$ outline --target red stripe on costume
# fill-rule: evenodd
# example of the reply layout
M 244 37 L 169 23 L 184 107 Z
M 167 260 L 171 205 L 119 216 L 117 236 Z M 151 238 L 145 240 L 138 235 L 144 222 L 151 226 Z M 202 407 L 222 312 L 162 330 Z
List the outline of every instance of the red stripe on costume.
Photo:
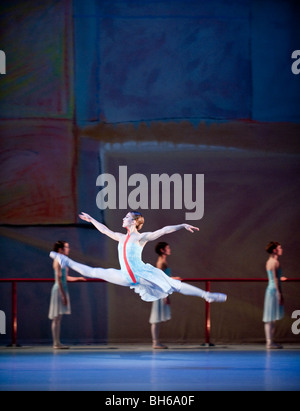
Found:
M 127 270 L 133 282 L 133 283 L 137 283 L 137 282 L 128 262 L 126 254 L 126 246 L 129 239 L 129 233 L 128 233 L 124 244 L 123 251 L 123 256 Z

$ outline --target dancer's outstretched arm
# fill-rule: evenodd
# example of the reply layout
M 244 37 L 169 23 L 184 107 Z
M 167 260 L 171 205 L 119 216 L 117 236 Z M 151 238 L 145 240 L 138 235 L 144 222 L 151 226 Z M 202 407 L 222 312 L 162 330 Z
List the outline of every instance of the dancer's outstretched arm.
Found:
M 103 224 L 99 222 L 93 218 L 88 214 L 83 212 L 82 211 L 80 215 L 79 213 L 79 218 L 85 221 L 92 223 L 100 232 L 117 241 L 120 241 L 121 238 L 124 237 L 124 234 L 116 232 L 111 231 L 110 229 Z
M 158 239 L 159 238 L 164 235 L 172 233 L 181 229 L 185 229 L 193 233 L 195 231 L 193 230 L 199 231 L 199 228 L 185 223 L 181 224 L 172 226 L 166 226 L 160 229 L 153 232 L 151 232 L 141 233 L 140 237 L 140 241 L 143 242 L 153 241 Z

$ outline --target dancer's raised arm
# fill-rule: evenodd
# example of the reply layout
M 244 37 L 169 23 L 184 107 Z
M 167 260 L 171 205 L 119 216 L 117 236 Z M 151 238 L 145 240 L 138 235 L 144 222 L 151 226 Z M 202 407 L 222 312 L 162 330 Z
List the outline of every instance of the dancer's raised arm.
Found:
M 158 239 L 159 238 L 164 235 L 169 234 L 182 229 L 185 229 L 193 233 L 195 231 L 193 230 L 199 231 L 199 228 L 185 223 L 182 224 L 170 226 L 166 226 L 160 229 L 153 232 L 148 232 L 140 234 L 140 241 L 143 242 L 153 241 Z
M 103 224 L 99 222 L 93 218 L 88 214 L 83 212 L 82 211 L 80 215 L 79 213 L 79 218 L 85 221 L 92 223 L 100 232 L 117 241 L 120 241 L 121 238 L 124 237 L 124 234 L 116 232 L 111 231 L 110 229 Z

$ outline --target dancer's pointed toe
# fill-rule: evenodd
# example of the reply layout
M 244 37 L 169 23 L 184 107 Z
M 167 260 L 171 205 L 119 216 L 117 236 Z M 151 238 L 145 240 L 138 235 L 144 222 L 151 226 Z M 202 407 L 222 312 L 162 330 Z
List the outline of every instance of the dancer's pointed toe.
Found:
M 221 302 L 226 302 L 227 298 L 227 295 L 222 293 L 207 293 L 205 300 L 210 303 L 213 302 L 218 302 L 223 303 Z

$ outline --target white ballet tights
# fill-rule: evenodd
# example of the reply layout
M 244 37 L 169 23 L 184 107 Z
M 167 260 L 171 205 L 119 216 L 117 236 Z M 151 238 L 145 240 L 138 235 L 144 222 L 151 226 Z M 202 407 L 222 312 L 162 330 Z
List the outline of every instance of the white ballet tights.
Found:
M 133 285 L 124 278 L 123 271 L 112 268 L 105 269 L 103 268 L 95 268 L 76 262 L 65 256 L 61 255 L 62 262 L 66 262 L 67 266 L 86 277 L 101 279 L 103 280 L 117 285 L 129 287 Z M 179 292 L 180 294 L 199 297 L 204 299 L 209 302 L 216 301 L 222 302 L 226 301 L 226 295 L 222 294 L 214 293 L 210 293 L 199 288 L 183 282 L 181 282 L 181 286 Z
M 94 268 L 74 261 L 68 258 L 68 265 L 70 268 L 86 277 L 101 279 L 111 283 L 116 284 L 122 286 L 127 286 L 127 287 L 131 285 L 124 277 L 120 270 L 115 269 L 111 268 L 107 269 L 101 268 Z
M 104 280 L 111 283 L 123 286 L 130 286 L 131 284 L 125 279 L 120 270 L 115 269 L 111 268 L 107 269 L 99 268 L 93 268 L 89 266 L 76 262 L 68 258 L 68 265 L 70 268 L 86 277 L 103 279 Z M 208 293 L 202 289 L 198 288 L 186 283 L 182 282 L 181 287 L 179 293 L 186 295 L 195 296 L 200 297 L 205 299 Z
M 208 294 L 209 293 L 201 289 L 191 285 L 184 282 L 183 283 L 182 281 L 181 286 L 179 293 L 185 295 L 195 296 L 200 297 L 206 299 L 206 298 Z

